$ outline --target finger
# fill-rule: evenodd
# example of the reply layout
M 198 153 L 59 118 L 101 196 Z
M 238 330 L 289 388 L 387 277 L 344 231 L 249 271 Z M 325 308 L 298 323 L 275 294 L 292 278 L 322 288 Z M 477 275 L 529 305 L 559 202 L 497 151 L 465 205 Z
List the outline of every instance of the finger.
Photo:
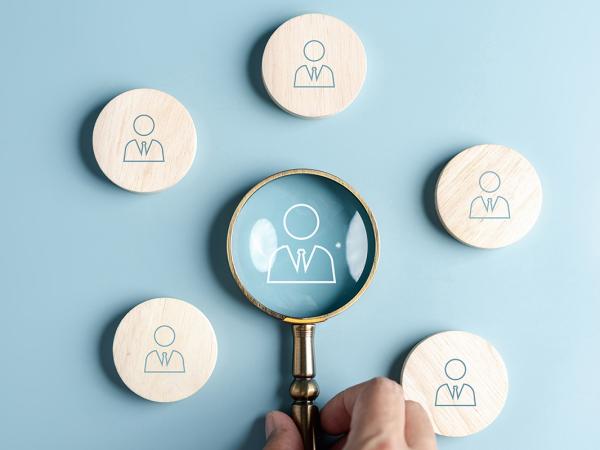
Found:
M 264 450 L 303 450 L 302 440 L 296 425 L 290 417 L 281 411 L 273 411 L 266 415 L 265 424 L 265 430 L 267 441 Z
M 434 431 L 428 415 L 424 408 L 419 403 L 412 401 L 406 401 L 405 407 L 406 421 L 406 428 L 405 435 L 407 443 L 410 447 L 416 450 L 432 450 L 436 448 L 436 444 Z
M 404 435 L 405 419 L 405 402 L 402 388 L 398 383 L 386 378 L 377 378 L 367 383 L 361 391 L 356 399 L 352 413 L 351 428 L 348 437 L 348 449 L 355 449 L 364 448 L 366 444 L 379 442 L 399 446 L 405 443 Z
M 333 397 L 322 409 L 320 413 L 321 428 L 327 433 L 333 435 L 337 435 L 348 432 L 350 428 L 351 416 L 352 409 L 359 394 L 367 383 L 361 383 L 345 390 Z

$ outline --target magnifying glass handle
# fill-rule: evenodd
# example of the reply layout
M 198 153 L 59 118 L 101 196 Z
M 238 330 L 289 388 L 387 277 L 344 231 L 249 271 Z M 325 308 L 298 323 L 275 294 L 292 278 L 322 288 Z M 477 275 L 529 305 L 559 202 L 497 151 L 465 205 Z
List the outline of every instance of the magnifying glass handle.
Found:
M 294 324 L 292 328 L 293 336 L 293 372 L 294 380 L 290 387 L 290 394 L 294 401 L 291 409 L 292 417 L 299 429 L 304 443 L 304 450 L 316 450 L 316 432 L 318 421 L 318 408 L 313 403 L 319 394 L 319 388 L 317 383 L 314 379 L 316 373 L 314 357 L 314 340 L 315 324 Z

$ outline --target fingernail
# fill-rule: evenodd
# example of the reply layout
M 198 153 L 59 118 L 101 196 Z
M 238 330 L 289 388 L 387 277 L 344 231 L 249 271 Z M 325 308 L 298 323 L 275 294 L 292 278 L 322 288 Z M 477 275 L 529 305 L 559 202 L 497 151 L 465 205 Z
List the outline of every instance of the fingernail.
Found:
M 266 416 L 265 421 L 265 430 L 266 438 L 268 439 L 271 435 L 275 429 L 275 421 L 273 416 L 273 412 L 269 412 Z

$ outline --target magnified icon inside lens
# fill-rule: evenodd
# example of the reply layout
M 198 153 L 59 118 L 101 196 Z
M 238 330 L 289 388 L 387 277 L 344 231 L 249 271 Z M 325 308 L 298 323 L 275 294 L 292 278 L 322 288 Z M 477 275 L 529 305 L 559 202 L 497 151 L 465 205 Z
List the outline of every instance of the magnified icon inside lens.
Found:
M 325 247 L 316 243 L 307 249 L 299 242 L 289 244 L 285 244 L 270 252 L 267 279 L 267 283 L 274 284 L 336 284 L 334 259 L 332 253 Z M 283 226 L 287 235 L 292 241 L 302 241 L 307 240 L 314 236 L 319 229 L 320 223 L 318 212 L 310 205 L 302 203 L 291 205 L 283 216 Z M 304 232 L 299 235 L 294 234 L 289 230 L 290 212 L 306 208 L 314 216 L 315 222 L 313 229 L 310 225 L 306 228 L 313 231 Z M 258 243 L 262 242 L 262 236 L 258 235 L 255 239 Z M 341 249 L 341 242 L 336 242 L 336 247 Z M 295 215 L 302 218 L 301 212 L 297 212 Z M 267 242 L 273 242 L 269 238 Z
M 379 252 L 379 240 L 377 227 L 371 211 L 356 191 L 336 176 L 320 171 L 308 169 L 296 169 L 275 174 L 258 183 L 244 196 L 233 215 L 228 231 L 227 248 L 230 269 L 237 284 L 252 304 L 271 316 L 291 324 L 294 338 L 293 381 L 289 391 L 293 399 L 292 415 L 302 434 L 307 449 L 315 449 L 315 427 L 318 411 L 313 403 L 319 392 L 315 377 L 313 340 L 315 324 L 338 314 L 355 302 L 369 285 L 376 269 Z

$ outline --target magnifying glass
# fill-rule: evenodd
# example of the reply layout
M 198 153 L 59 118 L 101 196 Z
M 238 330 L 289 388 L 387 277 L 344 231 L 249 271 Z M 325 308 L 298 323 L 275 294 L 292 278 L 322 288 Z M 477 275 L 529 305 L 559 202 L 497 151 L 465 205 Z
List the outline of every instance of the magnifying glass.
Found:
M 238 286 L 251 303 L 265 313 L 292 325 L 294 347 L 292 372 L 294 379 L 290 387 L 290 394 L 293 400 L 292 416 L 303 437 L 305 449 L 316 450 L 315 431 L 319 412 L 314 402 L 320 391 L 315 380 L 314 339 L 315 324 L 326 320 L 344 311 L 356 301 L 370 284 L 376 269 L 379 253 L 379 235 L 373 214 L 358 193 L 340 178 L 325 172 L 308 169 L 294 169 L 275 174 L 258 183 L 241 200 L 234 213 L 229 226 L 227 241 L 227 252 L 230 269 Z

